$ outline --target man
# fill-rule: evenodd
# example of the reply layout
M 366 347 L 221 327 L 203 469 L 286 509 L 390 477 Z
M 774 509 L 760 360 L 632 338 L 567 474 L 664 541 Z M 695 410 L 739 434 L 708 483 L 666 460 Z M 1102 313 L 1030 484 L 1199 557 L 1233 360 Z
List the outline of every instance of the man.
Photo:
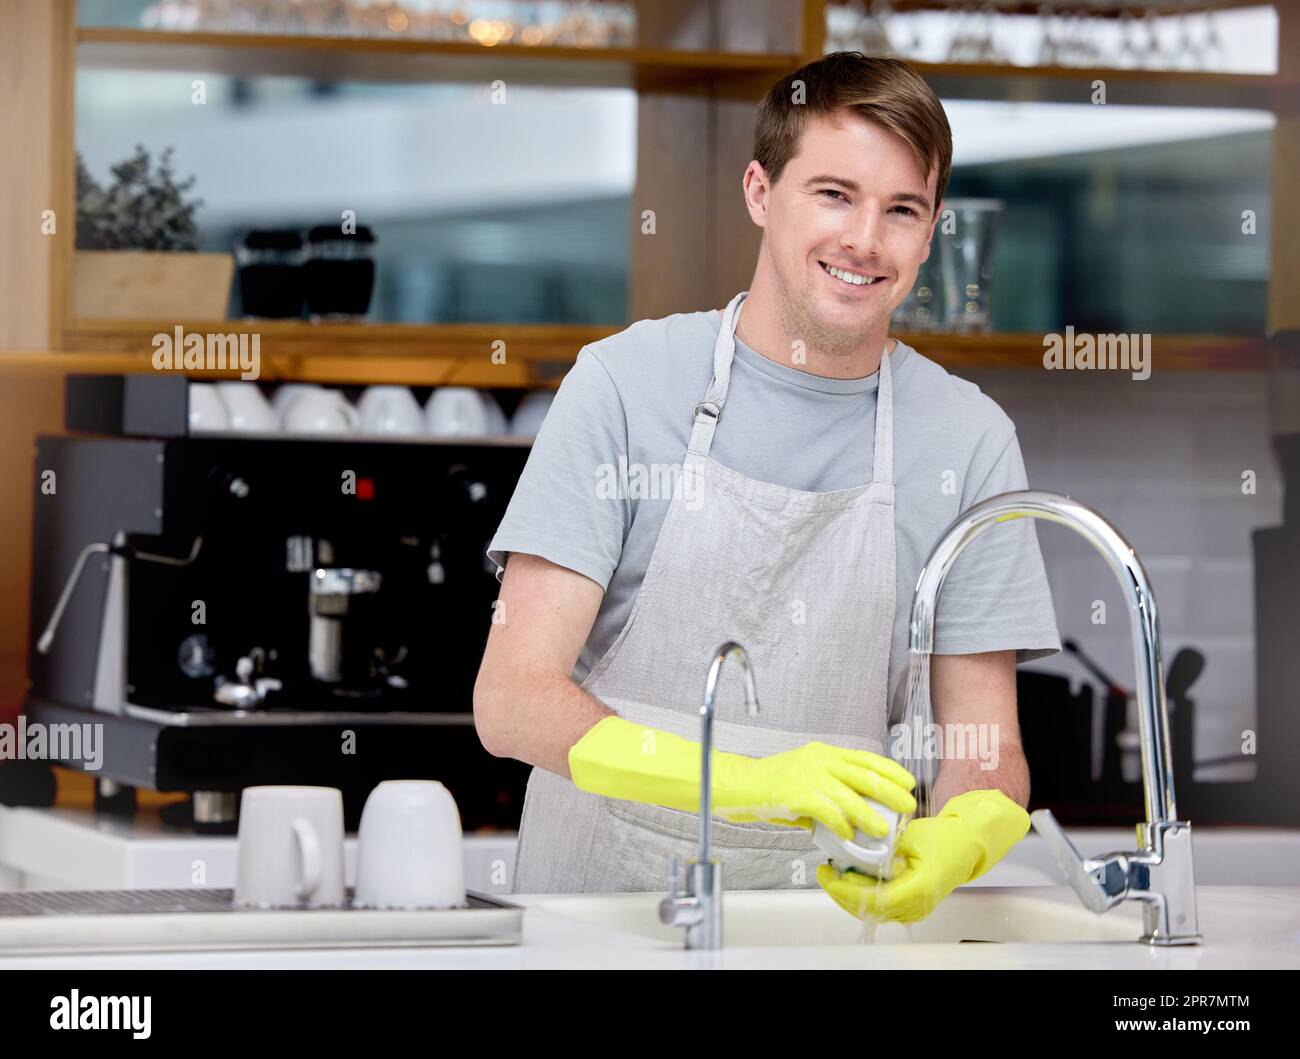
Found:
M 903 870 L 887 883 L 827 866 L 809 831 L 818 820 L 842 837 L 887 830 L 872 802 L 906 814 L 915 811 L 914 778 L 888 757 L 888 703 L 900 706 L 912 591 L 927 554 L 952 519 L 981 498 L 1028 487 L 1013 424 L 990 398 L 888 335 L 891 312 L 907 295 L 930 248 L 951 168 L 951 134 L 938 98 L 904 62 L 840 52 L 809 64 L 773 87 L 758 109 L 754 156 L 742 177 L 747 208 L 764 235 L 751 287 L 718 310 L 647 320 L 584 348 L 556 396 L 489 553 L 505 576 L 475 693 L 476 727 L 487 750 L 533 763 L 520 832 L 515 892 L 664 890 L 668 857 L 694 855 L 699 801 L 699 711 L 706 670 L 719 644 L 733 639 L 748 650 L 762 705 L 757 717 L 745 711 L 738 674 L 723 674 L 715 723 L 713 840 L 728 888 L 806 887 L 812 875 L 850 913 L 908 921 L 924 917 L 948 892 L 992 867 L 1028 830 L 1028 781 L 1016 721 L 1015 664 L 1059 650 L 1050 596 L 1032 523 L 1015 522 L 974 540 L 946 580 L 938 610 L 931 685 L 936 724 L 982 726 L 997 737 L 996 760 L 942 759 L 931 801 L 940 813 L 910 822 L 897 846 Z

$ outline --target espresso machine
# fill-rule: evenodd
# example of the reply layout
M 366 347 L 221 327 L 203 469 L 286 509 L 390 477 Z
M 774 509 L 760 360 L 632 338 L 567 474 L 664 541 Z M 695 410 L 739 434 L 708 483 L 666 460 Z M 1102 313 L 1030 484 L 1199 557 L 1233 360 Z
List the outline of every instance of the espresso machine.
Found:
M 95 768 L 98 809 L 132 812 L 137 788 L 188 793 L 190 799 L 168 808 L 177 823 L 214 832 L 233 830 L 243 787 L 268 784 L 322 784 L 343 790 L 347 826 L 355 828 L 366 794 L 384 779 L 429 778 L 442 780 L 458 800 L 466 829 L 517 826 L 529 767 L 485 752 L 476 736 L 471 694 L 500 588 L 485 552 L 530 451 L 526 440 L 188 433 L 188 381 L 181 376 L 71 376 L 67 381 L 66 436 L 40 436 L 35 454 L 29 723 L 102 726 L 102 759 Z M 65 766 L 87 769 L 85 760 L 60 759 Z

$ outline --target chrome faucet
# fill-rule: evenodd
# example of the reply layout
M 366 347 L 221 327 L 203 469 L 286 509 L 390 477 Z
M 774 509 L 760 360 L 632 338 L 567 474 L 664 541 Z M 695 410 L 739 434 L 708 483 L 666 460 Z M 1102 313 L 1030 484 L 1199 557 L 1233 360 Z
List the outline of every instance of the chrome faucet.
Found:
M 933 651 L 936 600 L 946 574 L 966 546 L 989 526 L 1025 517 L 1040 518 L 1072 528 L 1097 548 L 1117 577 L 1129 602 L 1136 672 L 1140 746 L 1146 822 L 1138 825 L 1138 851 L 1110 853 L 1084 860 L 1048 809 L 1033 811 L 1031 821 L 1085 907 L 1100 914 L 1124 900 L 1142 901 L 1144 931 L 1139 940 L 1161 946 L 1199 943 L 1190 823 L 1177 818 L 1156 602 L 1145 571 L 1131 544 L 1097 512 L 1067 497 L 1040 491 L 1017 491 L 994 496 L 964 511 L 946 530 L 919 574 L 909 629 L 911 651 L 929 653 Z
M 669 895 L 660 902 L 660 917 L 663 924 L 686 927 L 685 944 L 687 949 L 720 949 L 722 945 L 722 865 L 711 857 L 712 775 L 712 734 L 716 688 L 722 666 L 728 658 L 741 664 L 745 685 L 745 701 L 749 716 L 757 716 L 759 708 L 753 671 L 745 648 L 729 640 L 717 649 L 708 670 L 701 716 L 701 765 L 699 847 L 698 858 L 687 863 L 686 895 L 678 893 L 680 859 L 672 856 L 669 867 Z

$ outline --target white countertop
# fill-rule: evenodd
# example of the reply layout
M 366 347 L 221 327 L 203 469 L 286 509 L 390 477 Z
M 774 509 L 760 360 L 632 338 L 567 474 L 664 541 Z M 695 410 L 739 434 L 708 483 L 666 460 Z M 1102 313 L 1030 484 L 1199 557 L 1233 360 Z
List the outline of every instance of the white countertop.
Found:
M 516 946 L 458 948 L 433 947 L 231 951 L 0 957 L 0 970 L 23 968 L 286 968 L 809 968 L 1095 968 L 1150 969 L 1300 968 L 1300 831 L 1273 829 L 1199 829 L 1194 839 L 1202 945 L 1157 949 L 1136 942 L 1139 908 L 1127 903 L 1106 914 L 1134 922 L 1133 942 L 846 945 L 734 947 L 711 953 L 685 951 L 680 941 L 670 942 L 583 922 L 542 906 L 552 899 L 546 895 L 510 895 L 514 836 L 507 834 L 465 836 L 466 886 L 525 907 L 522 943 Z M 233 880 L 233 839 L 162 830 L 151 819 L 121 820 L 76 810 L 0 809 L 0 868 L 63 888 L 230 886 Z M 1005 860 L 970 888 L 997 887 L 1078 908 L 1078 899 L 1067 887 L 1043 884 L 1059 879 L 1039 837 L 1032 832 Z M 1129 830 L 1072 828 L 1069 833 L 1085 856 L 1132 846 L 1135 835 Z M 654 908 L 663 894 L 618 895 Z M 191 878 L 196 860 L 205 866 L 205 880 Z
M 565 969 L 829 969 L 874 968 L 1195 970 L 1199 969 L 1300 968 L 1300 887 L 1198 886 L 1198 906 L 1204 942 L 1197 946 L 1154 948 L 1135 941 L 1059 944 L 946 944 L 735 947 L 715 952 L 691 952 L 677 945 L 613 931 L 548 912 L 536 905 L 548 899 L 543 895 L 519 895 L 510 899 L 525 907 L 522 944 L 515 946 L 468 948 L 406 948 L 118 954 L 0 958 L 0 969 L 426 969 L 438 968 Z M 1077 905 L 1077 897 L 1065 887 L 1039 887 L 1030 891 L 1037 897 Z M 1107 915 L 1131 915 L 1137 910 L 1121 906 Z M 661 895 L 648 893 L 643 899 L 656 904 Z

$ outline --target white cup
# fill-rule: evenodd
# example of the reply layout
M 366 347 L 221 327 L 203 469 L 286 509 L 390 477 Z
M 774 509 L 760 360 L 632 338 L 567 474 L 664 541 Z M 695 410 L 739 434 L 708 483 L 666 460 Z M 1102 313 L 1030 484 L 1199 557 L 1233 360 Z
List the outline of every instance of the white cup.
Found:
M 526 395 L 518 406 L 510 424 L 510 433 L 517 436 L 536 436 L 554 399 L 554 392 L 546 390 L 535 390 Z
M 234 902 L 241 907 L 272 908 L 341 907 L 345 906 L 343 843 L 344 834 L 342 794 L 337 788 L 302 786 L 262 786 L 243 789 L 237 846 L 237 876 Z
M 227 381 L 217 384 L 218 393 L 229 411 L 231 430 L 245 432 L 270 433 L 279 431 L 279 421 L 272 407 L 255 383 L 244 381 Z
M 863 796 L 868 805 L 885 820 L 888 830 L 885 836 L 875 837 L 855 828 L 853 840 L 845 840 L 820 821 L 816 822 L 813 834 L 813 843 L 828 856 L 828 862 L 840 872 L 851 868 L 861 873 L 875 876 L 883 881 L 893 878 L 896 847 L 903 830 L 910 818 L 873 799 Z
M 377 385 L 368 387 L 362 395 L 358 404 L 362 432 L 367 434 L 390 435 L 414 435 L 423 431 L 423 417 L 421 408 L 409 388 L 402 386 Z
M 358 835 L 357 878 L 353 906 L 376 908 L 439 908 L 466 907 L 460 815 L 453 797 L 441 782 L 421 780 L 399 780 L 382 782 L 370 793 L 363 810 Z
M 433 391 L 425 407 L 425 420 L 426 430 L 429 434 L 439 436 L 481 436 L 488 433 L 488 414 L 476 389 L 467 387 L 442 387 Z
M 191 382 L 188 388 L 189 401 L 188 416 L 188 425 L 190 433 L 200 433 L 229 430 L 230 426 L 230 417 L 229 412 L 215 386 L 209 383 Z
M 291 383 L 284 383 L 277 388 L 272 398 L 272 406 L 277 419 L 282 423 L 290 405 L 303 393 L 319 391 L 324 388 L 317 384 Z
M 284 428 L 287 433 L 302 434 L 347 434 L 357 432 L 360 426 L 360 417 L 357 409 L 350 404 L 341 392 L 334 390 L 321 389 L 301 393 L 289 404 L 284 416 Z

